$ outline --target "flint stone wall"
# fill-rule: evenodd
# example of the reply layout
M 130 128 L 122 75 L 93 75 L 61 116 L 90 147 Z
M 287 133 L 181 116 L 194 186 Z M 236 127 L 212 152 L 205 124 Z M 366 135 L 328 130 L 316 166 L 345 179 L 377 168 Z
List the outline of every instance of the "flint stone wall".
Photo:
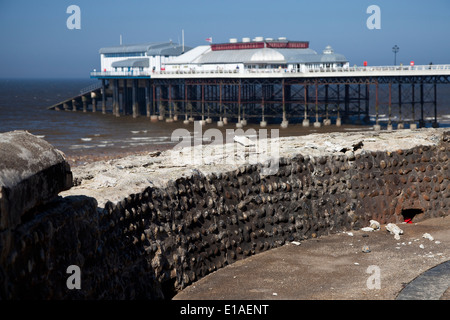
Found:
M 271 176 L 261 177 L 261 165 L 248 165 L 231 172 L 204 175 L 200 173 L 170 181 L 166 188 L 149 187 L 142 192 L 132 194 L 117 203 L 107 202 L 104 208 L 98 208 L 95 199 L 87 197 L 61 197 L 33 219 L 16 227 L 9 252 L 2 251 L 0 282 L 5 283 L 0 294 L 4 298 L 30 297 L 64 299 L 103 299 L 170 298 L 174 291 L 181 289 L 213 271 L 254 254 L 283 245 L 287 242 L 365 227 L 372 218 L 383 223 L 403 221 L 405 212 L 416 214 L 413 221 L 448 215 L 450 206 L 450 133 L 444 133 L 441 140 L 432 146 L 420 146 L 394 152 L 364 152 L 356 154 L 311 157 L 307 155 L 297 155 L 281 159 L 278 174 Z M 82 270 L 82 290 L 69 290 L 64 284 L 69 275 L 65 273 L 68 265 L 78 265 Z

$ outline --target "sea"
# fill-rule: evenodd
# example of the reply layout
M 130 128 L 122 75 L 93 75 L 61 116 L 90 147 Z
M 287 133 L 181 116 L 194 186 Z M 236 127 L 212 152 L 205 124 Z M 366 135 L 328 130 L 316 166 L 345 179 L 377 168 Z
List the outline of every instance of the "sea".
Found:
M 174 148 L 181 140 L 171 138 L 176 129 L 184 128 L 193 134 L 194 130 L 193 124 L 184 125 L 182 121 L 185 117 L 180 117 L 181 120 L 172 123 L 160 122 L 153 123 L 145 116 L 134 118 L 130 116 L 115 117 L 111 114 L 74 112 L 49 110 L 48 107 L 79 94 L 81 89 L 89 86 L 99 81 L 91 79 L 0 79 L 0 132 L 6 132 L 16 130 L 25 130 L 45 140 L 63 152 L 72 160 L 74 165 L 79 165 L 95 158 L 110 157 L 138 152 L 149 152 Z M 337 127 L 333 125 L 328 127 L 316 128 L 312 126 L 305 128 L 298 124 L 290 124 L 287 129 L 280 129 L 280 124 L 269 124 L 266 130 L 279 129 L 279 136 L 299 136 L 311 133 L 338 131 L 367 131 L 370 127 L 352 123 Z M 440 85 L 438 89 L 438 121 L 441 127 L 450 127 L 450 86 Z M 428 107 L 425 116 L 431 127 L 431 121 L 434 117 L 434 111 Z M 380 121 L 386 121 L 386 108 L 381 108 Z M 236 129 L 234 122 L 220 129 L 224 132 L 228 129 Z M 255 123 L 244 127 L 244 131 L 252 128 L 259 130 L 259 125 Z M 370 110 L 371 121 L 375 120 L 375 110 Z M 215 121 L 206 128 L 217 128 Z

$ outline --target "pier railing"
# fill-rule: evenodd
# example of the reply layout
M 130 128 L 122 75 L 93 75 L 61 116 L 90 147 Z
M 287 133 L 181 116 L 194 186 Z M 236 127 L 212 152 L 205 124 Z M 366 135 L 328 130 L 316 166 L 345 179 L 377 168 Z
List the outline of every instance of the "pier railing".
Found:
M 90 92 L 101 88 L 102 87 L 102 83 L 99 83 L 97 82 L 80 90 L 80 94 L 83 95 Z
M 181 76 L 190 77 L 196 77 L 205 75 L 210 76 L 222 75 L 232 77 L 268 75 L 272 75 L 277 77 L 290 76 L 305 77 L 322 75 L 326 76 L 331 74 L 339 76 L 352 75 L 356 73 L 361 76 L 366 75 L 416 75 L 439 74 L 450 75 L 450 64 L 444 65 L 390 66 L 361 66 L 330 68 L 318 68 L 302 70 L 296 69 L 282 69 L 278 68 L 268 69 L 245 69 L 223 70 L 219 69 L 215 70 L 194 70 L 194 69 L 183 71 L 179 70 L 169 71 L 157 71 L 153 72 L 139 71 L 121 71 L 91 72 L 91 77 L 148 77 L 161 78 L 168 77 L 173 78 Z

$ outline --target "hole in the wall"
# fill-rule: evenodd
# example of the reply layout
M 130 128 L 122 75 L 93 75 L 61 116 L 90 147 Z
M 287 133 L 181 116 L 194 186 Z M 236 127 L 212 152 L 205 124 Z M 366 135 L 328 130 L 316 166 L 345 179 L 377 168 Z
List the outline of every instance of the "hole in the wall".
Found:
M 423 209 L 403 209 L 401 215 L 402 213 L 403 218 L 406 223 L 412 223 L 415 218 L 416 218 L 417 221 L 417 216 L 419 216 L 423 215 L 424 212 Z

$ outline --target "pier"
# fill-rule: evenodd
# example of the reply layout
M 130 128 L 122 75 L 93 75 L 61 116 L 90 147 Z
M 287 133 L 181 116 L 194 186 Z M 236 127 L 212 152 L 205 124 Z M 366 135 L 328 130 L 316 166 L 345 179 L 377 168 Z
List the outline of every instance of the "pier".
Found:
M 387 129 L 408 127 L 412 128 L 425 127 L 428 122 L 434 127 L 438 127 L 437 114 L 438 92 L 437 85 L 450 84 L 450 65 L 425 65 L 421 66 L 354 67 L 330 69 L 318 69 L 305 72 L 289 72 L 282 69 L 172 72 L 168 71 L 150 72 L 91 72 L 91 78 L 99 79 L 99 83 L 83 91 L 80 95 L 57 104 L 49 108 L 58 110 L 111 113 L 116 116 L 127 115 L 148 117 L 153 121 L 174 121 L 181 120 L 185 123 L 201 120 L 203 124 L 216 122 L 219 126 L 233 121 L 239 126 L 244 126 L 249 121 L 258 121 L 263 127 L 269 122 L 279 121 L 282 126 L 286 126 L 290 123 L 300 123 L 304 126 L 340 125 L 352 119 L 359 123 L 369 123 L 369 109 L 375 108 L 375 129 L 380 129 L 382 121 L 387 125 Z
M 290 123 L 316 127 L 334 125 L 340 126 L 344 123 L 373 124 L 375 130 L 380 130 L 382 126 L 388 129 L 416 128 L 431 125 L 437 128 L 438 85 L 450 84 L 450 65 L 417 65 L 413 62 L 405 66 L 351 66 L 345 56 L 334 52 L 332 47 L 328 46 L 320 53 L 311 49 L 308 41 L 292 41 L 282 37 L 277 39 L 258 37 L 251 38 L 232 39 L 227 43 L 214 44 L 192 48 L 172 43 L 150 43 L 139 45 L 124 45 L 100 49 L 101 71 L 94 70 L 89 76 L 93 79 L 98 79 L 99 83 L 85 89 L 77 96 L 50 107 L 59 110 L 77 110 L 110 113 L 116 116 L 129 115 L 134 117 L 147 116 L 152 121 L 182 121 L 185 125 L 198 119 L 203 124 L 216 123 L 218 127 L 234 122 L 238 128 L 250 122 L 259 123 L 263 128 L 268 124 L 279 124 L 285 129 Z

